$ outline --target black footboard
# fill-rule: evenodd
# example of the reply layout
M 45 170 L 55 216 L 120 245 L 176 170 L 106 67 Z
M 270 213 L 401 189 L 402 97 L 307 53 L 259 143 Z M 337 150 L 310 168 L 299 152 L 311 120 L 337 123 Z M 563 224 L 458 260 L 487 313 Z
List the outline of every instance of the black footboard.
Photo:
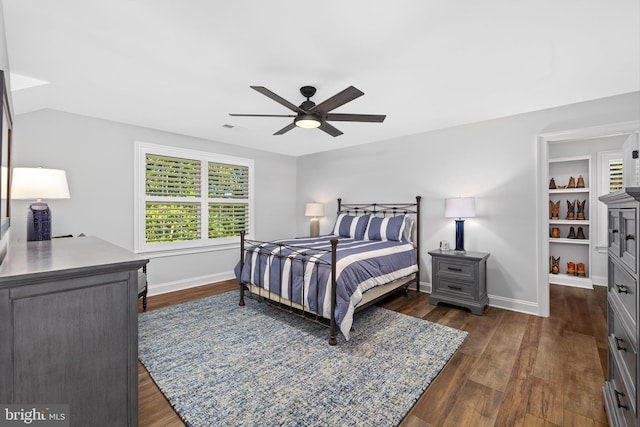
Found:
M 252 256 L 261 264 L 256 267 L 260 273 L 273 264 L 274 257 L 279 270 L 276 275 L 279 284 L 273 292 L 271 286 L 264 288 L 255 285 L 257 295 L 275 303 L 276 306 L 292 313 L 297 313 L 306 318 L 325 325 L 328 321 L 329 331 L 329 344 L 334 346 L 337 342 L 337 324 L 335 318 L 336 294 L 336 250 L 339 239 L 331 239 L 331 250 L 322 250 L 279 243 L 259 241 L 246 239 L 245 231 L 241 232 L 240 254 L 240 266 L 244 271 L 247 252 L 251 251 Z M 298 263 L 303 272 L 309 263 L 315 264 L 315 308 L 322 306 L 319 301 L 326 295 L 320 293 L 320 275 L 318 269 L 325 268 L 330 269 L 330 318 L 326 319 L 319 313 L 309 309 L 304 302 L 309 299 L 309 295 L 305 295 L 305 288 L 304 283 L 300 288 L 301 292 L 297 298 L 292 297 L 294 290 L 294 276 L 293 271 Z M 251 292 L 252 284 L 239 279 L 240 295 L 239 306 L 245 306 L 245 291 Z M 330 261 L 318 258 L 320 254 L 330 254 Z M 287 284 L 287 297 L 283 296 L 284 290 L 280 288 L 283 283 Z M 288 274 L 284 270 L 287 262 L 289 263 Z M 288 255 L 293 252 L 296 256 Z M 295 299 L 302 303 L 294 302 Z M 242 270 L 239 277 L 242 278 Z

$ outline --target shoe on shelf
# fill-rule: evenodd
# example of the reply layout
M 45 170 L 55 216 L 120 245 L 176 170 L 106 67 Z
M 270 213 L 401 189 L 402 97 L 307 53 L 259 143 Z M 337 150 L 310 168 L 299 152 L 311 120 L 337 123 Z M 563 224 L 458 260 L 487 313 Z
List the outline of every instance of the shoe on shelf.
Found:
M 572 176 L 571 176 L 568 183 L 567 188 L 576 188 L 576 182 L 574 177 Z
M 585 268 L 585 264 L 583 263 L 578 263 L 577 266 L 577 273 L 576 273 L 578 277 L 586 277 Z
M 585 235 L 584 234 L 583 227 L 578 227 L 577 234 L 577 239 L 586 239 Z
M 577 188 L 585 188 L 585 183 L 583 178 L 582 175 L 580 175 L 577 180 Z
M 574 220 L 575 218 L 575 207 L 577 200 L 572 201 L 571 203 L 568 199 L 567 202 L 567 214 L 565 219 L 568 220 Z
M 550 189 L 555 189 L 557 188 L 556 185 L 554 178 L 553 177 L 550 179 L 549 188 Z
M 567 275 L 571 276 L 575 276 L 575 263 L 571 262 L 568 262 L 567 265 Z
M 569 235 L 566 237 L 570 239 L 575 239 L 576 237 L 575 230 L 573 226 L 570 227 Z

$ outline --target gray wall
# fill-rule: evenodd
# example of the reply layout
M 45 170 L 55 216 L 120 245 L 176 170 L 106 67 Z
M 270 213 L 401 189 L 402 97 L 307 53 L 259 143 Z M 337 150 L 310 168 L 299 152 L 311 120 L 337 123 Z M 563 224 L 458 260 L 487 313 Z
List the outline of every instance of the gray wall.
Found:
M 297 212 L 302 212 L 305 203 L 313 200 L 325 203 L 326 216 L 321 219 L 321 233 L 329 232 L 335 220 L 335 198 L 342 197 L 345 202 L 400 202 L 413 200 L 416 194 L 423 196 L 422 239 L 422 280 L 430 282 L 431 273 L 430 258 L 426 252 L 437 247 L 440 240 L 455 241 L 454 221 L 444 217 L 444 198 L 460 196 L 472 196 L 476 198 L 477 217 L 465 221 L 465 249 L 492 253 L 488 263 L 488 289 L 492 305 L 534 313 L 538 312 L 536 273 L 536 204 L 539 192 L 537 176 L 537 134 L 640 119 L 640 92 L 607 98 L 447 129 L 403 137 L 392 140 L 300 157 L 297 161 Z M 297 231 L 300 235 L 308 230 L 308 219 L 299 214 Z
M 43 167 L 65 169 L 72 199 L 48 201 L 52 214 L 52 235 L 81 234 L 96 236 L 133 251 L 134 207 L 133 166 L 134 140 L 255 159 L 255 184 L 256 238 L 268 240 L 295 235 L 296 216 L 296 158 L 201 139 L 51 110 L 42 110 L 16 117 L 13 153 L 13 167 Z M 239 257 L 239 250 L 215 250 L 209 252 L 152 258 L 149 267 L 150 292 L 155 293 L 230 278 L 232 270 Z M 26 239 L 26 211 L 30 201 L 14 200 L 12 204 L 12 239 Z

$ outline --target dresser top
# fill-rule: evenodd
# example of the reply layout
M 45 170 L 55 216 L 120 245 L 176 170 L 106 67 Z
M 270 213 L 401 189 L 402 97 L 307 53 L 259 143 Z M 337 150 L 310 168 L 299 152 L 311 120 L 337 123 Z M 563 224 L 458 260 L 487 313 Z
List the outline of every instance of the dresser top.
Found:
M 27 279 L 35 279 L 39 276 L 67 276 L 80 275 L 90 271 L 97 273 L 101 271 L 131 270 L 140 268 L 149 261 L 127 250 L 95 237 L 78 237 L 76 238 L 59 238 L 46 241 L 23 241 L 11 242 L 8 247 L 6 255 L 0 266 L 0 287 Z
M 460 259 L 467 259 L 480 261 L 489 257 L 490 253 L 479 252 L 471 251 L 467 251 L 463 253 L 458 253 L 453 250 L 444 251 L 440 249 L 436 249 L 428 252 L 431 256 L 435 256 L 455 258 Z

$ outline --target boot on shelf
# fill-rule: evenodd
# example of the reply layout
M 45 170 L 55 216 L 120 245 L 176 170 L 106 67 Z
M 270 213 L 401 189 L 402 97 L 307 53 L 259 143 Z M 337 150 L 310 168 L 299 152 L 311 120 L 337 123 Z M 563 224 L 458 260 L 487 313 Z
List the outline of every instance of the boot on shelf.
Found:
M 554 178 L 553 177 L 550 179 L 549 188 L 550 189 L 555 189 L 557 188 L 556 185 Z
M 576 273 L 578 277 L 586 277 L 585 268 L 585 264 L 583 263 L 578 263 L 577 266 L 577 273 Z
M 570 276 L 575 276 L 575 263 L 571 262 L 568 262 L 567 265 L 567 275 Z
M 576 237 L 575 230 L 573 226 L 570 227 L 569 236 L 568 234 L 567 238 L 572 239 L 576 239 Z
M 585 188 L 585 183 L 583 178 L 582 175 L 580 175 L 577 180 L 577 188 Z
M 577 239 L 586 239 L 583 229 L 583 227 L 578 227 L 577 234 Z
M 574 220 L 575 218 L 575 209 L 576 201 L 570 202 L 568 199 L 567 201 L 567 214 L 565 219 L 568 220 Z
M 574 177 L 572 176 L 571 176 L 568 183 L 567 188 L 576 188 L 576 182 Z
M 558 201 L 554 203 L 553 201 L 549 201 L 550 213 L 550 219 L 554 220 L 558 220 L 559 218 L 560 201 Z
M 560 236 L 560 231 L 558 227 L 552 227 L 551 236 L 553 238 L 559 238 Z
M 557 257 L 550 256 L 550 273 L 554 274 L 558 274 L 559 272 L 560 257 L 555 258 Z
M 585 217 L 584 213 L 586 200 L 584 200 L 581 202 L 577 200 L 575 202 L 577 206 L 577 215 L 576 219 L 579 220 L 585 220 Z

